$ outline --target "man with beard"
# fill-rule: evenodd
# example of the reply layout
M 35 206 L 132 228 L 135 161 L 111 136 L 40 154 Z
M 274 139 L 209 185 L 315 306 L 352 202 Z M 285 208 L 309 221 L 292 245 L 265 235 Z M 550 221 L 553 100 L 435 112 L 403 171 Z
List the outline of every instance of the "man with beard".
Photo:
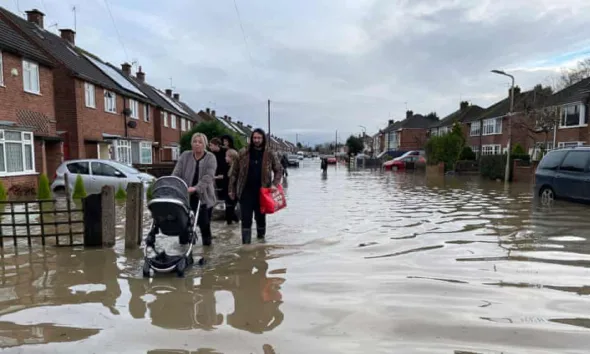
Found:
M 242 238 L 242 243 L 247 244 L 251 243 L 252 228 L 252 221 L 253 213 L 256 222 L 257 232 L 257 238 L 264 239 L 266 232 L 266 215 L 261 213 L 260 208 L 260 190 L 262 187 L 269 188 L 274 188 L 281 183 L 283 173 L 282 167 L 276 154 L 267 145 L 265 132 L 259 128 L 253 131 L 251 137 L 249 146 L 241 150 L 238 159 L 235 163 L 231 171 L 229 186 L 229 198 L 240 201 Z

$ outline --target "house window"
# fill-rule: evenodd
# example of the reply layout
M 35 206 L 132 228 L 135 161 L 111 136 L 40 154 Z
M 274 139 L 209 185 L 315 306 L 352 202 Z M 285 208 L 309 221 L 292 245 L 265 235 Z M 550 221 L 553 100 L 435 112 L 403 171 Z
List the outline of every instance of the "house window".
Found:
M 145 104 L 144 107 L 144 120 L 145 122 L 149 122 L 150 121 L 150 117 L 149 115 L 150 111 L 150 107 L 149 104 Z
M 119 162 L 124 164 L 131 165 L 132 163 L 131 142 L 127 140 L 117 140 L 115 141 L 116 153 L 115 160 Z
M 130 116 L 130 117 L 135 119 L 139 119 L 139 105 L 138 101 L 131 99 L 129 99 L 129 107 L 131 111 Z
M 572 141 L 568 142 L 559 142 L 558 144 L 558 148 L 570 148 L 584 145 L 584 142 L 580 141 Z
M 177 127 L 176 120 L 176 116 L 173 114 L 171 114 L 171 127 L 172 129 L 176 129 Z
M 163 119 L 163 123 L 165 127 L 168 127 L 168 113 L 166 112 L 162 112 Z
M 487 119 L 483 121 L 483 134 L 481 135 L 488 135 L 501 134 L 502 132 L 502 118 L 493 118 L 491 119 Z
M 479 136 L 481 133 L 481 121 L 475 121 L 471 123 L 470 130 L 470 136 Z
M 581 104 L 575 104 L 573 105 L 568 105 L 563 107 L 561 111 L 560 128 L 585 126 L 589 123 L 585 113 L 585 106 Z
M 104 93 L 104 101 L 105 111 L 108 112 L 112 113 L 116 113 L 116 94 L 110 91 L 105 90 Z
M 3 62 L 2 51 L 0 51 L 0 86 L 2 86 L 4 85 L 3 76 Z
M 173 147 L 172 146 L 171 151 L 172 160 L 176 161 L 177 159 L 178 161 L 179 153 L 179 148 L 177 147 Z
M 181 131 L 185 131 L 186 129 L 186 120 L 183 118 L 180 119 L 181 123 Z
M 34 159 L 33 136 L 32 132 L 24 132 L 16 131 L 0 130 L 0 175 L 16 175 L 24 173 L 31 173 L 35 172 Z
M 23 59 L 23 75 L 24 91 L 31 93 L 40 94 L 39 71 L 39 67 L 37 63 L 31 62 Z
M 150 142 L 141 142 L 140 145 L 140 163 L 143 164 L 152 164 L 152 146 Z
M 85 92 L 85 103 L 86 107 L 92 108 L 96 108 L 95 95 L 95 86 L 92 84 L 86 82 L 85 84 L 84 82 Z
M 496 155 L 500 154 L 501 150 L 501 145 L 499 144 L 494 144 L 490 145 L 482 145 L 482 155 Z M 485 123 L 484 126 L 485 128 Z

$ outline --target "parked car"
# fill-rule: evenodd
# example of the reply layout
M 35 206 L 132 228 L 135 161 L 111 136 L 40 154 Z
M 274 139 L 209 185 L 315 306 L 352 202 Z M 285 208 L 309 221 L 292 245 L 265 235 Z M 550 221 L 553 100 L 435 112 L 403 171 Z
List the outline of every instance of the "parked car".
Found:
M 65 161 L 57 168 L 51 188 L 54 191 L 65 191 L 65 174 L 68 174 L 69 187 L 72 192 L 73 190 L 77 176 L 80 175 L 87 193 L 99 193 L 104 185 L 110 185 L 117 189 L 121 186 L 123 189 L 127 189 L 127 184 L 133 182 L 139 182 L 144 184 L 145 188 L 156 178 L 149 174 L 141 172 L 134 168 L 112 160 L 94 159 L 79 159 Z
M 547 204 L 551 203 L 556 199 L 565 199 L 579 201 L 590 201 L 590 147 L 574 147 L 550 151 L 541 160 L 535 172 L 535 196 L 540 198 L 543 204 Z
M 299 156 L 297 155 L 291 154 L 290 156 L 289 154 L 287 158 L 288 162 L 288 166 L 291 167 L 291 166 L 295 167 L 299 167 Z
M 420 151 L 414 150 L 413 151 L 409 151 L 400 156 L 388 161 L 384 162 L 382 166 L 386 170 L 401 170 L 405 169 L 407 162 L 420 163 L 426 163 L 426 159 L 421 153 Z
M 337 160 L 335 156 L 327 156 L 327 163 L 330 164 L 336 164 L 337 162 Z

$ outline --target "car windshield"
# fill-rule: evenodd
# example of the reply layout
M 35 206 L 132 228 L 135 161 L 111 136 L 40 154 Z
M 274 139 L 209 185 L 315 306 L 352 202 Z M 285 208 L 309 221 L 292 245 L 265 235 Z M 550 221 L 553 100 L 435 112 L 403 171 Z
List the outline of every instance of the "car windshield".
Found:
M 111 165 L 112 164 L 119 169 L 126 173 L 131 174 L 139 174 L 140 172 L 140 171 L 130 166 L 119 163 L 114 161 L 110 161 Z

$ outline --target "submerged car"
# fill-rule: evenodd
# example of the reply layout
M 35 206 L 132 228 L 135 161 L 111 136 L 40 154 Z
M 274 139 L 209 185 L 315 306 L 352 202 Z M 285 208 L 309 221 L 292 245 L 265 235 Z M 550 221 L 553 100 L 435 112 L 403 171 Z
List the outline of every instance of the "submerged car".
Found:
M 563 199 L 586 202 L 590 201 L 590 147 L 574 147 L 550 151 L 541 160 L 535 172 L 535 196 L 540 198 L 543 204 L 547 204 L 551 203 L 556 199 Z
M 405 169 L 407 163 L 426 163 L 425 156 L 421 155 L 420 151 L 412 150 L 414 151 L 409 151 L 400 156 L 388 161 L 384 162 L 382 166 L 386 170 L 401 170 Z
M 103 186 L 108 185 L 118 189 L 120 185 L 125 190 L 128 183 L 138 182 L 143 184 L 146 190 L 148 186 L 156 177 L 142 172 L 132 167 L 115 161 L 102 159 L 78 159 L 65 161 L 57 168 L 51 188 L 54 192 L 61 191 L 65 191 L 65 175 L 68 174 L 68 182 L 70 190 L 73 191 L 77 175 L 81 176 L 85 189 L 88 194 L 95 193 L 100 193 Z

